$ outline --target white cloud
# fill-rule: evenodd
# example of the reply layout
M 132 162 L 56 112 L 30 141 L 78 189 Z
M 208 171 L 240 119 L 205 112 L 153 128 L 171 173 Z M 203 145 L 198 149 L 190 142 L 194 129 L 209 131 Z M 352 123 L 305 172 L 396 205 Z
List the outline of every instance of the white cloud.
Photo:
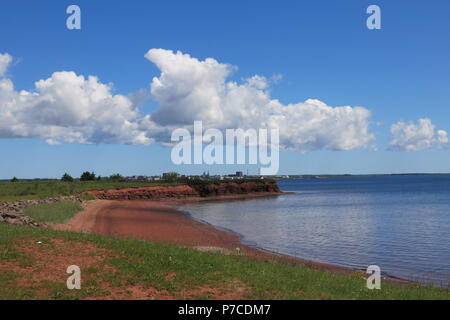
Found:
M 447 132 L 443 130 L 439 130 L 435 134 L 435 127 L 430 119 L 424 118 L 418 120 L 416 124 L 412 122 L 406 123 L 402 121 L 396 123 L 391 126 L 391 141 L 389 146 L 389 150 L 394 151 L 417 151 L 431 149 L 437 147 L 439 147 L 448 142 Z
M 152 141 L 139 129 L 138 121 L 141 116 L 128 98 L 122 95 L 112 95 L 110 86 L 102 83 L 95 77 L 91 76 L 87 78 L 77 75 L 73 72 L 54 72 L 50 78 L 44 80 L 40 80 L 35 83 L 35 91 L 16 91 L 11 79 L 0 79 L 0 138 L 15 138 L 26 137 L 47 139 L 47 142 L 62 140 L 61 141 L 72 143 L 127 143 L 146 144 Z
M 8 68 L 12 61 L 12 56 L 7 53 L 3 54 L 0 54 L 0 77 L 4 76 Z
M 273 75 L 272 75 L 271 79 L 273 83 L 277 84 L 279 82 L 283 79 L 283 75 L 281 74 L 275 74 Z
M 438 130 L 438 141 L 443 144 L 448 143 L 449 139 L 448 140 L 447 132 L 443 130 Z
M 62 144 L 58 141 L 53 139 L 47 139 L 46 142 L 47 144 L 52 145 L 59 145 Z
M 143 90 L 128 97 L 112 93 L 111 85 L 102 83 L 94 76 L 85 77 L 72 72 L 55 72 L 47 79 L 37 81 L 33 91 L 17 91 L 9 78 L 0 78 L 0 138 L 41 138 L 52 144 L 65 142 L 72 143 L 107 143 L 148 144 L 156 141 L 164 144 L 169 142 L 172 130 L 180 127 L 191 128 L 195 120 L 202 120 L 205 128 L 215 128 L 223 130 L 227 128 L 280 128 L 280 146 L 286 149 L 304 152 L 322 149 L 335 150 L 347 150 L 369 147 L 374 137 L 369 131 L 370 111 L 362 107 L 333 107 L 315 99 L 284 105 L 270 96 L 270 83 L 281 77 L 270 80 L 257 74 L 238 83 L 227 79 L 236 68 L 210 58 L 200 60 L 183 53 L 160 49 L 152 49 L 144 56 L 158 67 L 161 73 L 152 80 L 149 91 Z M 143 115 L 137 106 L 150 96 L 159 103 L 159 108 L 151 114 Z M 5 71 L 12 58 L 2 64 Z M 440 139 L 446 139 L 445 135 L 440 135 Z
M 369 130 L 370 111 L 361 107 L 331 107 L 318 100 L 310 99 L 303 102 L 285 105 L 270 97 L 269 82 L 265 77 L 256 75 L 247 79 L 241 84 L 226 79 L 235 68 L 229 65 L 220 63 L 210 57 L 201 61 L 187 54 L 161 49 L 152 49 L 145 56 L 161 70 L 161 76 L 153 78 L 151 85 L 152 97 L 159 102 L 160 108 L 147 118 L 147 124 L 153 126 L 151 132 L 158 131 L 158 137 L 163 139 L 168 136 L 161 127 L 171 131 L 173 127 L 191 126 L 195 120 L 202 120 L 206 126 L 220 129 L 231 128 L 280 128 L 281 146 L 287 149 L 302 151 L 308 151 L 321 149 L 344 150 L 367 147 L 373 137 Z

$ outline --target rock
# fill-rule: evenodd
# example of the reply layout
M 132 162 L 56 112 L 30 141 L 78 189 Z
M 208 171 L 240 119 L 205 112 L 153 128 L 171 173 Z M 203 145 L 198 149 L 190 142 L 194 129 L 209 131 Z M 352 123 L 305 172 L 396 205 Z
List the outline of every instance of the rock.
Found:
M 0 213 L 0 222 L 3 222 L 15 225 L 22 225 L 36 227 L 42 227 L 46 226 L 46 224 L 37 222 L 31 218 L 23 215 L 22 214 L 4 213 Z

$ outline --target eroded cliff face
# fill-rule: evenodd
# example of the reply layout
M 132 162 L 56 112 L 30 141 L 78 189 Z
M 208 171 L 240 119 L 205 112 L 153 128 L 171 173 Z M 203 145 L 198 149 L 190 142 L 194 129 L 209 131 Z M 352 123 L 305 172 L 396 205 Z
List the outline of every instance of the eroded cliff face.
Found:
M 279 193 L 281 192 L 278 186 L 275 182 L 249 182 L 239 183 L 227 182 L 229 183 L 203 185 L 193 186 L 198 193 L 201 197 L 205 197 L 227 195 L 249 194 L 254 193 Z
M 249 182 L 237 183 L 231 182 L 216 184 L 196 185 L 190 186 L 186 185 L 176 186 L 166 186 L 144 187 L 131 188 L 115 190 L 96 190 L 87 192 L 93 195 L 98 199 L 111 200 L 140 200 L 181 199 L 197 197 L 211 197 L 233 195 L 238 195 L 260 193 L 268 193 L 272 194 L 281 192 L 278 186 L 275 182 L 263 182 Z
M 98 190 L 88 191 L 88 193 L 94 195 L 97 199 L 110 200 L 130 200 L 151 199 L 153 200 L 171 198 L 185 198 L 198 196 L 198 193 L 194 189 L 189 186 L 181 185 L 183 186 L 166 186 L 144 187 L 130 188 L 114 190 Z

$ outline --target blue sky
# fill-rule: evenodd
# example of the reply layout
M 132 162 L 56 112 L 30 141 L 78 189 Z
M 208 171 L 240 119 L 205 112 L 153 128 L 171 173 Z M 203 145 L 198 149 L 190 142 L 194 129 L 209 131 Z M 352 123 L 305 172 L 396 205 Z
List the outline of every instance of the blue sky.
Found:
M 153 77 L 159 77 L 161 72 L 152 62 L 144 58 L 149 49 L 158 48 L 182 52 L 200 60 L 210 57 L 239 68 L 228 79 L 239 82 L 256 74 L 270 78 L 274 75 L 282 75 L 282 79 L 270 85 L 270 96 L 285 105 L 318 98 L 329 106 L 361 106 L 371 111 L 369 131 L 375 136 L 370 147 L 344 151 L 314 150 L 306 152 L 286 151 L 281 152 L 280 174 L 333 173 L 450 172 L 450 152 L 447 146 L 424 148 L 412 152 L 387 150 L 391 139 L 390 126 L 400 121 L 415 122 L 422 118 L 429 118 L 436 129 L 450 131 L 450 62 L 450 37 L 449 2 L 436 0 L 425 2 L 399 1 L 323 1 L 166 1 L 38 1 L 4 0 L 0 6 L 0 53 L 9 53 L 14 59 L 7 72 L 17 91 L 24 90 L 33 92 L 35 81 L 49 78 L 55 71 L 73 71 L 79 75 L 95 75 L 103 83 L 113 83 L 113 94 L 129 95 L 141 89 L 149 89 Z M 30 136 L 22 138 L 1 138 L 0 143 L 3 152 L 0 162 L 0 178 L 60 177 L 66 171 L 76 176 L 86 169 L 104 175 L 120 172 L 126 174 L 158 174 L 164 171 L 176 170 L 185 173 L 200 173 L 208 169 L 213 173 L 227 173 L 240 168 L 256 174 L 256 166 L 174 166 L 170 160 L 170 149 L 155 143 L 148 145 L 63 143 L 59 145 L 48 145 L 44 139 Z M 368 30 L 366 26 L 366 8 L 373 3 L 382 9 L 382 30 Z M 82 30 L 66 29 L 66 9 L 72 3 L 81 7 Z M 141 108 L 141 112 L 149 113 L 160 107 L 157 100 L 149 98 Z

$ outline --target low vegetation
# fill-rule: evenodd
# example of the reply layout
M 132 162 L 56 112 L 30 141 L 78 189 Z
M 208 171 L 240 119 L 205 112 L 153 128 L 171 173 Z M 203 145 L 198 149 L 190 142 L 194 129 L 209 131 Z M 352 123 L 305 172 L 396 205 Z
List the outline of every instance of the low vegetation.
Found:
M 83 210 L 83 208 L 80 203 L 71 201 L 60 201 L 53 203 L 45 203 L 37 205 L 29 206 L 24 209 L 24 215 L 28 216 L 39 222 L 43 222 L 62 223 L 69 220 L 71 218 L 77 213 Z
M 87 234 L 64 232 L 40 228 L 33 228 L 0 224 L 0 299 L 83 299 L 87 298 L 146 299 L 166 299 L 170 298 L 189 299 L 338 299 L 449 299 L 450 295 L 447 291 L 431 287 L 401 286 L 383 283 L 381 290 L 367 290 L 364 274 L 353 276 L 338 275 L 280 262 L 263 262 L 236 255 L 227 256 L 220 254 L 202 252 L 176 246 L 142 241 Z M 70 265 L 79 265 L 82 273 L 82 290 L 67 290 L 66 285 L 67 275 L 66 268 Z
M 102 180 L 88 181 L 75 180 L 72 182 L 65 182 L 58 180 L 22 180 L 14 182 L 6 181 L 0 181 L 0 202 L 21 200 L 24 199 L 33 199 L 66 195 L 76 195 L 89 190 L 98 190 L 117 189 L 135 187 L 151 186 L 174 185 L 183 184 L 180 182 L 171 182 L 159 181 L 151 182 L 129 181 L 115 181 L 107 179 Z
M 64 175 L 62 180 L 18 180 L 13 182 L 4 180 L 0 182 L 0 202 L 21 200 L 24 199 L 33 199 L 69 195 L 79 195 L 85 191 L 94 190 L 122 189 L 127 188 L 153 186 L 193 185 L 218 184 L 231 182 L 235 183 L 254 182 L 273 182 L 276 180 L 268 179 L 261 180 L 259 179 L 245 179 L 233 180 L 229 179 L 221 180 L 203 180 L 199 178 L 193 179 L 182 178 L 156 181 L 147 181 L 149 182 L 127 180 L 119 174 L 115 174 L 108 178 L 104 178 L 93 180 L 88 180 L 84 181 L 72 179 L 69 175 Z M 85 177 L 89 174 L 91 179 L 93 174 L 86 172 Z

